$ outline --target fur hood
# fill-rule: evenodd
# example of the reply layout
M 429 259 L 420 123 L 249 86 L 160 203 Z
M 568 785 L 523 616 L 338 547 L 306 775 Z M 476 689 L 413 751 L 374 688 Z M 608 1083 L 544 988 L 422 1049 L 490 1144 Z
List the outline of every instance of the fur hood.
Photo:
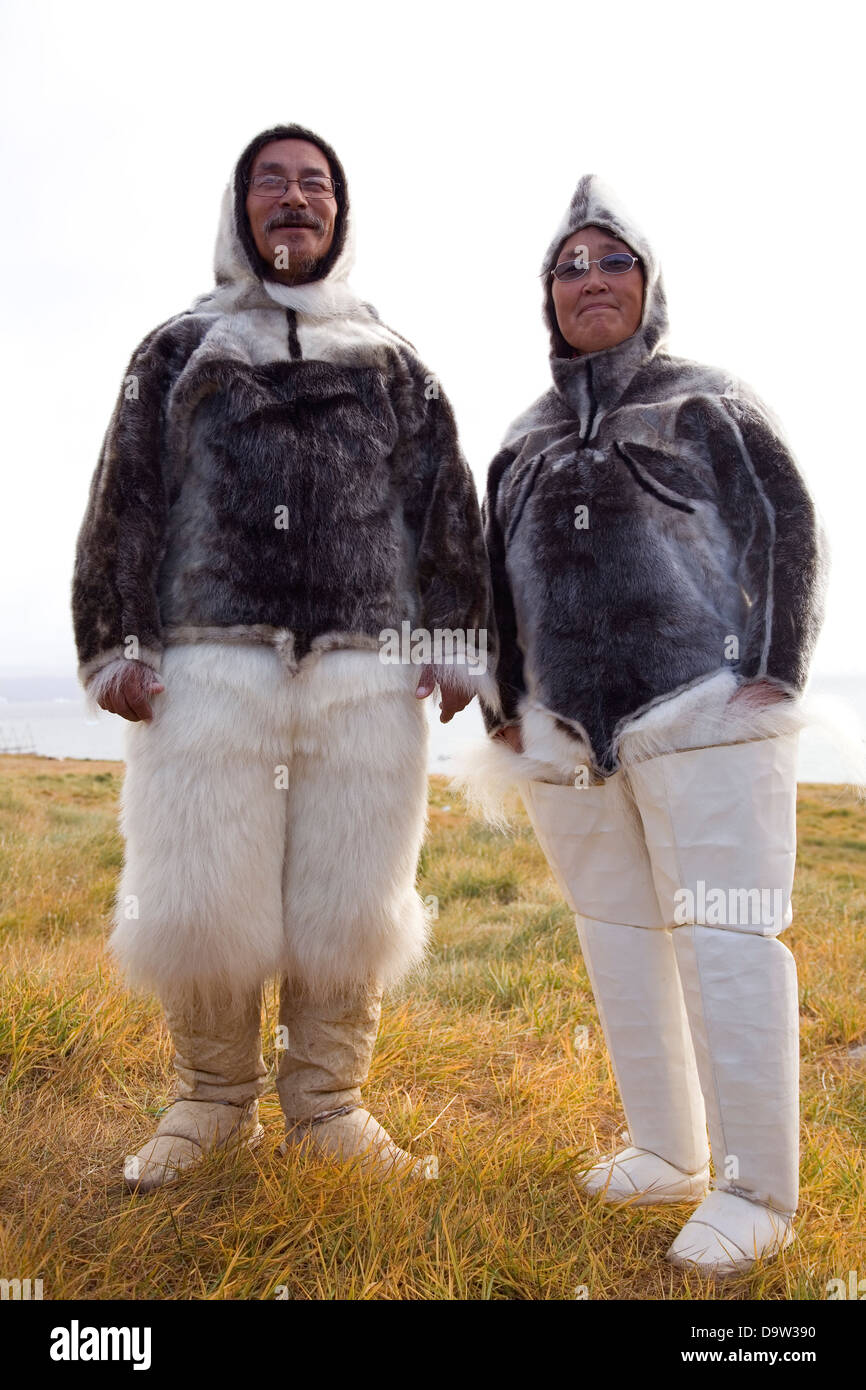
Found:
M 407 340 L 382 324 L 374 307 L 358 296 L 348 281 L 356 253 L 347 177 L 335 152 L 320 136 L 303 126 L 292 124 L 273 127 L 255 137 L 238 157 L 222 197 L 214 257 L 215 287 L 192 301 L 191 314 L 213 316 L 217 321 L 201 347 L 203 355 L 232 353 L 253 362 L 277 350 L 268 340 L 274 327 L 280 338 L 286 318 L 307 339 L 300 355 L 357 361 L 360 356 L 383 365 L 388 347 L 409 346 Z M 339 211 L 332 245 L 311 282 L 289 286 L 269 277 L 269 268 L 255 247 L 245 209 L 246 180 L 256 154 L 269 141 L 294 138 L 306 140 L 320 147 L 332 170 Z
M 257 135 L 240 154 L 223 194 L 214 255 L 215 288 L 193 300 L 192 312 L 230 313 L 245 309 L 270 309 L 274 304 L 320 319 L 349 314 L 363 314 L 364 307 L 347 282 L 354 263 L 354 238 L 347 178 L 335 151 L 322 138 L 303 126 L 293 124 L 274 127 Z M 255 247 L 245 209 L 246 181 L 258 150 L 271 141 L 295 138 L 316 144 L 326 156 L 334 179 L 338 210 L 333 242 L 313 281 L 291 287 L 268 277 L 268 268 Z
M 668 311 L 660 268 L 655 251 L 631 214 L 627 212 L 615 193 L 596 175 L 589 174 L 582 177 L 544 257 L 542 273 L 545 290 L 544 317 L 551 339 L 551 351 L 554 358 L 572 358 L 572 350 L 559 332 L 552 298 L 550 274 L 557 262 L 560 249 L 567 238 L 580 229 L 590 225 L 598 227 L 627 243 L 640 260 L 644 276 L 644 296 L 641 324 L 626 352 L 602 358 L 600 353 L 591 354 L 600 366 L 602 360 L 616 369 L 625 359 L 644 361 L 665 342 L 669 331 Z M 620 371 L 620 386 L 626 383 Z
M 702 719 L 712 692 L 719 692 L 712 741 L 727 741 L 724 705 L 741 683 L 766 680 L 791 700 L 802 692 L 822 617 L 826 569 L 825 543 L 816 510 L 776 417 L 747 384 L 728 372 L 667 353 L 668 313 L 659 260 L 650 241 L 613 193 L 594 175 L 584 175 L 544 255 L 544 316 L 550 335 L 551 387 L 510 425 L 491 467 L 483 510 L 493 583 L 500 652 L 498 674 L 501 713 L 485 711 L 488 733 L 520 722 L 528 754 L 568 777 L 581 765 L 604 777 L 617 769 L 629 735 L 651 718 L 655 747 L 676 745 L 678 712 L 696 701 L 689 692 L 706 685 Z M 600 226 L 627 243 L 642 263 L 645 283 L 641 321 L 634 335 L 613 347 L 575 356 L 556 326 L 549 275 L 565 238 L 586 225 Z

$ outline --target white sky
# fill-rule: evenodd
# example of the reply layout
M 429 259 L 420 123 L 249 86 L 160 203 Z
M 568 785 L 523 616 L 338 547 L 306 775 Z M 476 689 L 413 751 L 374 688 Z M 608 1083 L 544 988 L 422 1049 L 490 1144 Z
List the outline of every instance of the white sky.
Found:
M 3 360 L 5 465 L 0 533 L 0 668 L 72 672 L 76 664 L 68 606 L 74 546 L 101 440 L 131 351 L 147 332 L 208 288 L 221 191 L 245 142 L 268 124 L 297 120 L 332 142 L 347 169 L 359 240 L 354 287 L 416 346 L 454 404 L 465 450 L 480 488 L 505 425 L 550 383 L 537 269 L 579 175 L 596 171 L 620 193 L 659 250 L 669 298 L 673 352 L 729 367 L 752 384 L 781 418 L 827 524 L 835 556 L 829 610 L 814 672 L 866 672 L 862 614 L 864 589 L 863 272 L 862 26 L 856 4 L 614 2 L 603 5 L 343 2 L 251 5 L 185 0 L 72 4 L 7 0 L 2 12 Z

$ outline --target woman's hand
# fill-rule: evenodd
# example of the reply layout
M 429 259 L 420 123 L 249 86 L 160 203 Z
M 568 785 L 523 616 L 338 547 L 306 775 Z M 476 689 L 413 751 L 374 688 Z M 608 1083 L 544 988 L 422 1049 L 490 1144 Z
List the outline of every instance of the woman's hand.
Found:
M 507 743 L 515 753 L 520 754 L 524 752 L 521 730 L 519 725 L 511 725 L 498 730 L 494 737 Z
M 737 704 L 755 708 L 762 708 L 789 698 L 786 692 L 782 690 L 776 685 L 769 681 L 763 679 L 758 681 L 740 686 L 734 693 L 728 703 L 732 705 Z

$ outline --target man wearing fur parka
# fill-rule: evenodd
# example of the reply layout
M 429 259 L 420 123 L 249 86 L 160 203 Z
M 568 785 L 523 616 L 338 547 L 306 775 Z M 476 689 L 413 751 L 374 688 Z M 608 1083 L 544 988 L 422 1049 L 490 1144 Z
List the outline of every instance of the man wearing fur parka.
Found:
M 110 944 L 131 982 L 159 993 L 174 1044 L 179 1093 L 150 1141 L 126 1164 L 127 1183 L 141 1192 L 171 1180 L 213 1148 L 259 1141 L 257 1105 L 266 1077 L 260 1034 L 261 987 L 272 976 L 281 980 L 276 1083 L 289 1139 L 379 1175 L 432 1176 L 434 1160 L 410 1158 L 360 1104 L 380 1017 L 381 995 L 423 957 L 429 924 L 414 883 L 426 812 L 427 725 L 423 698 L 440 686 L 444 721 L 470 701 L 483 677 L 489 585 L 479 508 L 446 398 L 405 339 L 387 328 L 346 283 L 353 251 L 345 171 L 329 145 L 301 126 L 263 131 L 242 152 L 225 193 L 215 254 L 216 287 L 146 337 L 133 354 L 106 437 L 78 542 L 72 600 L 81 679 L 96 702 L 128 719 L 122 817 L 127 853 Z M 466 635 L 459 648 L 436 646 L 436 632 Z M 417 641 L 396 660 L 395 634 Z
M 794 871 L 797 734 L 804 721 L 801 698 L 822 616 L 825 575 L 824 543 L 813 503 L 775 417 L 747 385 L 723 370 L 673 356 L 664 349 L 669 317 L 654 248 L 609 189 L 590 174 L 581 179 L 545 256 L 542 276 L 553 386 L 512 424 L 490 469 L 484 512 L 499 640 L 498 702 L 485 707 L 487 777 L 517 781 L 541 846 L 576 917 L 580 942 L 628 1122 L 628 1144 L 581 1174 L 581 1185 L 605 1201 L 643 1205 L 689 1201 L 701 1203 L 668 1252 L 670 1260 L 717 1276 L 740 1272 L 789 1244 L 798 1200 L 798 998 L 794 957 L 777 937 L 791 922 L 790 896 Z M 716 1184 L 709 1190 L 709 1130 Z

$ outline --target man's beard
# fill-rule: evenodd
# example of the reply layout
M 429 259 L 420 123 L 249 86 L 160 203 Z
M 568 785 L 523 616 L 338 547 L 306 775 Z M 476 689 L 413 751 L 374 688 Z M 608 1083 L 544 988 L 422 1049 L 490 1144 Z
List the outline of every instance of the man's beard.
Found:
M 324 259 L 324 255 L 296 250 L 286 242 L 279 244 L 275 249 L 273 270 L 279 272 L 283 283 L 302 283 L 314 277 Z M 309 226 L 320 233 L 324 231 L 324 224 L 311 213 L 307 218 L 291 219 L 284 223 L 280 219 L 280 215 L 265 227 L 270 230 L 276 225 L 278 231 L 280 226 Z
M 282 283 L 302 283 L 312 278 L 321 265 L 325 257 L 308 253 L 294 252 L 288 247 L 286 251 L 278 252 L 281 261 L 278 268 L 275 263 L 274 269 L 278 269 L 282 277 Z

